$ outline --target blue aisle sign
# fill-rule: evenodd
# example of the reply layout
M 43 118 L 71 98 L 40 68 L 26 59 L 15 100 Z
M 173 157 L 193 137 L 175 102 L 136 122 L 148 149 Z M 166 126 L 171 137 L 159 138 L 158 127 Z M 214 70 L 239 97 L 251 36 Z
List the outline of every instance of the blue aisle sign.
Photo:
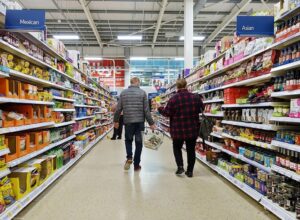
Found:
M 118 92 L 116 91 L 112 91 L 109 93 L 113 96 L 117 96 L 118 94 Z
M 5 29 L 24 30 L 45 30 L 45 10 L 6 10 L 5 25 Z
M 274 36 L 274 17 L 272 16 L 238 16 L 237 19 L 237 27 L 236 31 L 238 36 Z
M 152 99 L 159 95 L 158 93 L 148 93 L 148 99 Z

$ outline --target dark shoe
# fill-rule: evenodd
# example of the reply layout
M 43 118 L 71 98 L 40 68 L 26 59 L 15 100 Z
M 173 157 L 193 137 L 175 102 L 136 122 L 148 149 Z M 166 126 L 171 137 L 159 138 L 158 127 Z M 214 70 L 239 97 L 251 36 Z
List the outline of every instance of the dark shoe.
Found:
M 116 140 L 116 137 L 112 137 L 111 140 Z
M 140 171 L 141 170 L 141 166 L 139 165 L 134 167 L 134 171 Z
M 178 168 L 175 174 L 178 175 L 182 175 L 185 171 L 183 167 L 178 167 Z
M 118 137 L 117 139 L 122 139 L 122 137 Z
M 129 170 L 132 163 L 133 163 L 132 159 L 127 159 L 124 166 L 124 170 Z
M 187 177 L 192 178 L 193 176 L 193 172 L 187 171 L 185 173 Z

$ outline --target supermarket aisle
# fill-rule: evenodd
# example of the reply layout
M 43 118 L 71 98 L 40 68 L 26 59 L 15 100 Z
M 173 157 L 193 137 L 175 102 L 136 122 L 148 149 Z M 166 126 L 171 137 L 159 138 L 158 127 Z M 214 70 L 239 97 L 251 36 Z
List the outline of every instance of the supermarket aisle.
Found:
M 127 172 L 123 171 L 124 152 L 123 141 L 111 141 L 107 139 L 98 144 L 93 150 L 55 184 L 26 209 L 18 215 L 16 219 L 32 220 L 49 219 L 61 220 L 76 219 L 97 220 L 103 219 L 120 220 L 150 220 L 157 219 L 161 220 L 204 219 L 244 219 L 256 219 L 276 219 L 272 215 L 265 212 L 263 208 L 242 193 L 237 192 L 234 187 L 212 173 L 203 165 L 197 162 L 195 175 L 193 179 L 175 177 L 174 172 L 174 165 L 170 139 L 165 140 L 164 146 L 157 153 L 144 149 L 141 173 Z

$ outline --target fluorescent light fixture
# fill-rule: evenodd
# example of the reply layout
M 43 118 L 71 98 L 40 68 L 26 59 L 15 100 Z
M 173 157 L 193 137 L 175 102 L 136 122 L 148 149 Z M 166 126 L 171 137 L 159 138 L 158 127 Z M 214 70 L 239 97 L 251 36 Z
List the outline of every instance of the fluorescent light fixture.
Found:
M 146 57 L 130 57 L 130 60 L 141 61 L 145 61 L 149 59 Z
M 91 60 L 93 61 L 102 60 L 104 59 L 101 57 L 84 57 L 85 61 L 86 60 L 92 61 Z
M 142 40 L 142 36 L 140 35 L 119 35 L 118 38 L 118 40 Z
M 194 36 L 193 39 L 195 41 L 203 41 L 205 38 L 205 36 Z M 180 36 L 179 40 L 184 40 L 184 36 Z
M 184 61 L 184 58 L 182 57 L 175 57 L 174 60 L 177 61 Z
M 54 35 L 52 36 L 56 39 L 63 40 L 79 40 L 80 39 L 78 35 Z

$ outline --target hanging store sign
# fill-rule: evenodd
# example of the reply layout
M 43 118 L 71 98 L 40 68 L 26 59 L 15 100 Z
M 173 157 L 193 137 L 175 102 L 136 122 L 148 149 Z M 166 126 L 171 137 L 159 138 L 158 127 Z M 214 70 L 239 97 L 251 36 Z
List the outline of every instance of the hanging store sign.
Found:
M 237 22 L 236 31 L 238 36 L 250 36 L 248 37 L 257 36 L 274 36 L 274 17 L 272 16 L 238 16 L 237 18 Z
M 6 11 L 5 24 L 5 29 L 16 30 L 20 31 L 21 30 L 31 31 L 38 30 L 45 30 L 45 10 L 8 10 Z
M 118 94 L 118 92 L 116 91 L 112 91 L 109 93 L 113 96 L 117 96 Z

